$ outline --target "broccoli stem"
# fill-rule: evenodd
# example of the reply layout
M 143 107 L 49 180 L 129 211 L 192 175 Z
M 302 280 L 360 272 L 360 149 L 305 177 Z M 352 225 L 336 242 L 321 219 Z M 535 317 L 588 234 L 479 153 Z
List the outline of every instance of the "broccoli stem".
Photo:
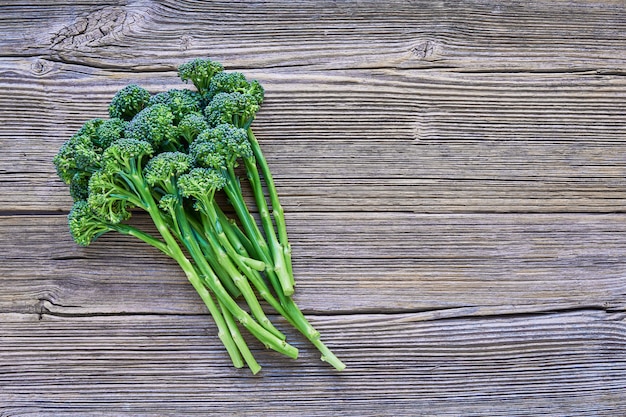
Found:
M 261 369 L 261 367 L 255 359 L 241 334 L 233 317 L 228 309 L 224 304 L 219 302 L 227 326 L 230 332 L 231 336 L 239 350 L 238 353 L 240 352 L 249 368 L 253 374 L 257 374 Z
M 238 246 L 238 250 L 230 244 L 230 240 L 226 235 L 226 230 L 236 240 L 236 234 L 233 230 L 233 226 L 222 211 L 213 204 L 204 203 L 206 210 L 203 211 L 208 218 L 208 222 L 204 222 L 205 233 L 213 225 L 219 224 L 221 229 L 216 236 L 218 241 L 226 251 L 226 252 L 259 292 L 260 296 L 264 299 L 315 346 L 322 355 L 321 360 L 325 361 L 338 370 L 342 370 L 346 367 L 320 339 L 320 334 L 308 321 L 291 297 L 285 294 L 274 270 L 269 268 L 266 272 L 279 298 L 279 302 L 274 298 L 258 273 L 247 266 L 242 260 L 247 254 L 243 245 Z M 251 215 L 247 212 L 247 208 L 234 206 L 237 212 L 242 211 L 240 218 L 247 215 L 252 219 Z M 251 362 L 254 358 L 245 358 L 246 354 L 242 353 L 252 372 L 256 373 Z M 210 233 L 216 233 L 213 227 Z M 266 256 L 268 252 L 263 252 Z M 239 348 L 244 349 L 248 346 Z M 229 199 L 233 200 L 229 195 Z
M 251 247 L 251 252 L 260 260 L 266 264 L 267 270 L 273 270 L 273 264 L 268 246 L 254 218 L 249 211 L 243 196 L 236 177 L 234 178 L 227 173 L 229 179 L 223 190 L 224 190 L 240 221 Z
M 284 211 L 280 202 L 275 184 L 269 166 L 258 141 L 251 128 L 247 127 L 247 134 L 255 159 L 259 166 L 267 187 L 268 192 L 272 206 L 272 212 L 278 233 L 279 241 L 282 247 L 287 271 L 295 286 L 295 281 L 293 277 L 291 254 L 291 246 L 288 240 Z
M 276 328 L 266 316 L 247 279 L 239 271 L 232 261 L 231 258 L 221 245 L 216 236 L 216 232 L 209 227 L 205 227 L 206 235 L 209 241 L 209 243 L 219 262 L 232 279 L 241 292 L 249 307 L 253 316 L 261 325 L 280 339 L 285 340 L 286 336 Z
M 120 174 L 127 179 L 132 182 L 139 198 L 141 199 L 143 208 L 147 211 L 157 229 L 163 238 L 168 252 L 165 252 L 176 261 L 184 272 L 190 282 L 205 304 L 214 320 L 218 329 L 218 336 L 228 352 L 234 366 L 239 368 L 243 366 L 243 362 L 239 353 L 239 349 L 232 338 L 230 331 L 219 309 L 192 263 L 186 257 L 172 234 L 167 223 L 163 218 L 149 188 L 138 169 L 133 169 L 130 175 Z
M 241 229 L 237 225 L 234 220 L 229 219 L 218 204 L 214 201 L 213 205 L 220 221 L 224 232 L 232 244 L 236 251 L 244 256 L 248 257 L 248 254 L 256 252 L 251 242 Z M 263 270 L 267 269 L 265 263 L 263 266 Z
M 283 317 L 311 342 L 322 354 L 322 360 L 327 362 L 338 370 L 343 370 L 345 366 L 320 339 L 320 333 L 311 325 L 297 305 L 290 296 L 287 296 L 283 293 L 277 278 L 273 271 L 267 271 L 267 275 L 275 290 L 279 298 L 282 308 L 277 310 Z
M 210 244 L 203 236 L 201 232 L 203 232 L 203 226 L 200 225 L 201 221 L 196 222 L 189 219 L 192 226 L 201 249 L 210 265 L 226 289 L 234 298 L 238 298 L 241 294 L 241 292 L 234 282 L 229 274 L 218 261 L 214 252 Z
M 271 293 L 260 274 L 258 269 L 253 268 L 248 264 L 254 260 L 248 257 L 246 252 L 239 252 L 234 248 L 224 230 L 230 227 L 230 221 L 223 225 L 213 206 L 207 209 L 208 221 L 204 223 L 206 229 L 210 229 L 210 224 L 220 224 L 220 232 L 216 234 L 218 240 L 228 255 L 244 274 L 257 290 L 260 296 L 279 312 L 281 315 L 285 315 L 284 311 L 280 303 Z M 211 233 L 211 230 L 207 230 L 207 233 Z
M 149 212 L 157 228 L 167 243 L 167 249 L 171 257 L 178 262 L 188 279 L 208 309 L 215 322 L 218 329 L 218 336 L 227 350 L 233 364 L 237 368 L 243 367 L 243 362 L 240 353 L 239 347 L 233 339 L 232 334 L 220 310 L 214 301 L 209 291 L 205 286 L 200 275 L 196 270 L 191 262 L 186 257 L 180 248 L 176 240 L 171 234 L 167 226 L 158 213 L 152 210 L 158 209 L 155 204 Z
M 154 237 L 149 234 L 129 225 L 123 224 L 109 224 L 108 226 L 113 230 L 123 234 L 135 237 L 152 246 L 169 256 L 171 256 L 170 249 L 166 244 Z
M 282 288 L 285 295 L 289 296 L 294 293 L 294 278 L 289 272 L 285 259 L 285 255 L 283 247 L 277 239 L 273 223 L 265 197 L 254 157 L 244 158 L 244 161 L 249 181 L 251 185 L 261 220 L 272 256 L 274 265 L 274 269 L 279 279 Z
M 242 354 L 251 370 L 250 362 L 241 346 L 239 340 L 241 336 L 238 331 L 234 332 L 231 328 L 231 325 L 228 319 L 232 320 L 232 318 L 228 312 L 220 305 L 219 310 L 209 292 L 203 284 L 200 289 L 194 286 L 205 303 L 206 304 L 208 300 L 212 305 L 210 310 L 215 310 L 218 314 L 211 313 L 218 327 L 218 336 L 225 347 L 233 363 L 236 368 L 242 368 L 244 365 Z
M 184 213 L 180 212 L 175 216 L 181 230 L 182 238 L 183 243 L 204 276 L 209 287 L 215 293 L 218 298 L 228 309 L 234 317 L 267 347 L 294 359 L 298 357 L 298 350 L 266 329 L 252 318 L 248 313 L 241 309 L 224 288 L 218 278 L 210 267 L 203 254 Z

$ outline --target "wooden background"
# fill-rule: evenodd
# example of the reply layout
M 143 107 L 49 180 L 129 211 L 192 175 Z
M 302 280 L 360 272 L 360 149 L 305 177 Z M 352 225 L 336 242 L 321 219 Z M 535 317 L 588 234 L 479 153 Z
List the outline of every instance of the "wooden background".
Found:
M 0 0 L 0 416 L 611 416 L 626 416 L 626 3 L 622 1 L 281 1 L 241 2 L 77 0 L 45 1 Z M 252 344 L 263 370 L 258 376 L 232 368 L 203 305 L 174 262 L 142 244 L 118 235 L 105 236 L 90 248 L 77 248 L 67 232 L 66 215 L 71 203 L 66 187 L 57 179 L 51 160 L 61 144 L 88 118 L 103 116 L 114 92 L 132 81 L 154 91 L 180 86 L 174 69 L 194 57 L 209 57 L 264 83 L 268 99 L 253 126 L 270 162 L 286 212 L 297 278 L 297 302 L 349 368 L 339 374 L 318 360 L 317 351 L 280 321 L 302 358 L 294 362 Z

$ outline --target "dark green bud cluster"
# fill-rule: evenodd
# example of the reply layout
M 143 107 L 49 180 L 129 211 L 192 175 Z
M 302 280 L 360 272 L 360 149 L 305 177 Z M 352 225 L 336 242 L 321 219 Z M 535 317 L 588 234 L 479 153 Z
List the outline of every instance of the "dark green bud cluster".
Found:
M 162 145 L 173 141 L 176 137 L 176 129 L 174 125 L 174 116 L 169 107 L 164 104 L 156 104 L 142 110 L 129 123 L 125 131 L 125 137 L 133 139 L 147 141 L 157 149 Z
M 249 127 L 259 109 L 259 105 L 253 96 L 236 92 L 227 93 L 221 92 L 214 96 L 204 111 L 210 125 L 214 126 L 225 123 L 245 128 Z
M 180 152 L 164 152 L 150 159 L 143 170 L 143 174 L 146 181 L 149 185 L 153 186 L 171 181 L 174 179 L 187 172 L 191 169 L 193 160 L 191 156 L 188 154 Z
M 81 190 L 91 174 L 101 168 L 102 154 L 109 140 L 117 140 L 120 136 L 114 137 L 115 133 L 110 128 L 109 121 L 101 119 L 93 119 L 86 122 L 78 131 L 63 144 L 55 156 L 53 160 L 59 176 L 64 182 L 70 185 L 71 193 L 75 200 L 80 199 L 84 194 Z
M 193 191 L 192 183 L 196 181 L 199 187 L 214 191 L 223 188 L 226 178 L 222 172 L 237 164 L 238 158 L 248 158 L 253 156 L 246 130 L 254 118 L 263 100 L 264 92 L 257 80 L 248 80 L 241 72 L 224 72 L 222 64 L 206 59 L 196 59 L 179 66 L 179 76 L 183 81 L 193 83 L 197 90 L 173 89 L 152 95 L 145 89 L 133 83 L 122 88 L 114 95 L 108 108 L 110 119 L 97 118 L 89 120 L 69 139 L 62 145 L 54 159 L 58 175 L 69 186 L 70 194 L 75 201 L 90 207 L 91 219 L 99 218 L 107 224 L 117 224 L 130 218 L 130 209 L 141 203 L 136 191 L 132 189 L 129 178 L 143 178 L 147 186 L 154 187 L 159 198 L 168 193 L 167 188 L 180 181 L 185 192 L 180 196 L 191 199 L 201 191 Z M 90 242 L 91 237 L 81 241 Z
M 204 113 L 213 76 L 223 73 L 222 64 L 206 59 L 196 59 L 180 66 L 179 73 L 183 81 L 191 81 L 198 90 L 174 89 L 153 95 L 135 83 L 124 87 L 114 95 L 108 108 L 110 119 L 90 119 L 69 139 L 61 146 L 54 160 L 58 175 L 69 187 L 70 195 L 77 204 L 70 217 L 72 235 L 78 243 L 86 245 L 113 226 L 131 218 L 131 209 L 144 206 L 146 194 L 141 195 L 133 181 L 144 181 L 146 187 L 154 187 L 153 194 L 169 206 L 176 200 L 180 203 L 183 194 L 168 196 L 167 187 L 175 186 L 178 178 L 187 174 L 195 167 L 201 165 L 198 159 L 222 168 L 226 168 L 225 150 L 226 136 L 218 140 L 213 138 L 214 147 L 206 140 L 210 136 L 216 136 L 219 130 L 212 129 Z M 246 81 L 242 74 L 222 76 L 214 83 L 213 91 L 226 92 L 235 89 L 241 94 L 255 91 L 253 84 Z M 223 185 L 213 177 L 220 175 L 212 171 L 214 189 L 220 189 Z M 191 178 L 200 179 L 198 172 L 192 177 L 187 177 L 183 181 L 189 189 Z
M 169 107 L 170 110 L 174 117 L 174 123 L 177 124 L 188 114 L 198 112 L 202 110 L 202 98 L 199 93 L 189 90 L 172 89 L 168 91 L 156 94 L 150 100 L 148 104 L 152 106 L 156 104 L 163 104 Z
M 259 106 L 262 104 L 264 97 L 264 90 L 260 83 L 256 80 L 248 81 L 242 72 L 222 72 L 215 75 L 211 81 L 209 91 L 209 96 L 212 97 L 219 93 L 231 93 L 235 92 L 251 96 Z
M 251 157 L 253 153 L 248 139 L 246 130 L 229 124 L 219 124 L 215 128 L 207 129 L 201 132 L 193 143 L 189 146 L 189 152 L 199 166 L 220 169 L 225 169 L 229 165 L 235 163 L 238 158 L 246 158 Z
M 225 155 L 219 142 L 213 140 L 209 130 L 205 130 L 199 134 L 196 140 L 189 146 L 189 153 L 192 157 L 197 165 L 201 167 L 220 169 L 227 169 L 227 155 Z
M 160 209 L 167 213 L 171 214 L 175 213 L 176 208 L 181 204 L 181 200 L 177 195 L 171 194 L 164 194 L 160 199 L 158 205 Z
M 151 96 L 149 92 L 140 86 L 134 84 L 130 84 L 117 92 L 113 98 L 109 107 L 109 114 L 111 118 L 119 118 L 125 120 L 131 120 L 133 117 L 147 106 Z
M 103 170 L 109 173 L 128 172 L 140 167 L 142 159 L 149 157 L 153 154 L 153 147 L 146 141 L 134 139 L 121 139 L 115 142 L 104 151 L 103 158 Z
M 230 124 L 219 124 L 214 128 L 207 131 L 214 141 L 218 142 L 225 153 L 236 159 L 239 158 L 247 158 L 253 155 L 252 149 L 248 137 L 246 129 L 240 128 Z
M 217 74 L 223 71 L 223 67 L 220 63 L 206 59 L 202 59 L 198 58 L 179 66 L 178 70 L 179 76 L 184 82 L 191 81 L 197 89 L 200 94 L 204 95 L 208 93 L 211 79 Z
M 94 143 L 98 145 L 101 149 L 105 149 L 111 145 L 115 141 L 124 137 L 124 133 L 128 125 L 128 122 L 119 118 L 112 118 L 103 121 L 97 128 Z
M 70 194 L 74 201 L 83 200 L 88 199 L 88 188 L 89 182 L 91 175 L 84 172 L 80 172 L 75 174 L 71 181 L 69 183 L 69 188 Z
M 198 112 L 194 112 L 186 115 L 180 122 L 177 127 L 179 136 L 185 139 L 188 144 L 192 143 L 203 130 L 208 129 L 209 126 L 206 120 L 202 114 Z
M 181 194 L 185 197 L 190 197 L 201 198 L 215 191 L 220 190 L 226 185 L 227 178 L 218 170 L 209 168 L 194 168 L 189 173 L 182 175 L 178 178 L 177 184 Z
M 89 192 L 87 200 L 91 209 L 95 215 L 107 222 L 113 224 L 117 224 L 131 217 L 130 209 L 134 208 L 134 204 L 128 200 L 124 193 L 125 187 L 123 180 L 113 173 L 105 171 L 98 171 L 91 176 L 88 187 Z
M 76 243 L 82 246 L 87 246 L 97 238 L 111 229 L 101 222 L 95 221 L 94 223 L 94 215 L 88 203 L 83 200 L 78 200 L 73 205 L 68 216 L 68 222 L 71 236 L 72 236 Z

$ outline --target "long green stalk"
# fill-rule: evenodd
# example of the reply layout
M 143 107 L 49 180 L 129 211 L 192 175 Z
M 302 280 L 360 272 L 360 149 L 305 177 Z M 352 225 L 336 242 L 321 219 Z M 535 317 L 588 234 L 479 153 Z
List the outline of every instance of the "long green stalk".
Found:
M 280 202 L 277 190 L 269 166 L 258 141 L 251 128 L 248 127 L 247 131 L 248 137 L 255 159 L 259 166 L 266 185 L 272 206 L 272 212 L 276 225 L 280 244 L 282 247 L 286 268 L 293 280 L 291 253 L 291 246 L 289 242 L 283 208 Z
M 293 294 L 295 281 L 287 266 L 285 259 L 284 249 L 278 240 L 263 191 L 258 171 L 256 165 L 255 158 L 252 157 L 248 158 L 244 158 L 245 165 L 248 176 L 253 192 L 261 220 L 272 256 L 275 271 L 279 279 L 282 288 L 285 295 L 289 296 Z
M 236 323 L 228 309 L 220 302 L 220 307 L 224 316 L 225 321 L 228 328 L 230 330 L 231 336 L 239 350 L 243 358 L 253 374 L 256 374 L 260 371 L 261 367 L 255 359 L 248 347 L 239 330 Z
M 236 319 L 267 347 L 272 349 L 294 359 L 298 357 L 298 350 L 263 327 L 246 312 L 240 308 L 224 288 L 215 274 L 211 269 L 204 256 L 193 234 L 193 232 L 184 214 L 185 213 L 181 213 L 176 217 L 181 229 L 183 243 L 204 276 L 209 287 Z
M 173 235 L 171 234 L 169 226 L 164 220 L 156 203 L 153 197 L 145 185 L 141 176 L 138 172 L 132 172 L 128 178 L 134 183 L 144 208 L 150 216 L 157 229 L 163 238 L 165 243 L 165 247 L 160 246 L 159 248 L 166 248 L 168 255 L 178 262 L 179 265 L 196 291 L 199 295 L 208 309 L 218 328 L 218 336 L 228 352 L 232 362 L 235 367 L 240 368 L 244 365 L 238 348 L 233 339 L 226 323 L 219 309 L 194 266 L 184 254 Z

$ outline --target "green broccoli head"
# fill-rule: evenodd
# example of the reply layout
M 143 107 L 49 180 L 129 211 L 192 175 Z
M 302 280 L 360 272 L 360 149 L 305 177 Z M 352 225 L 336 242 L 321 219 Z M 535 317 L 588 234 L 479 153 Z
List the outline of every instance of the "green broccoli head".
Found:
M 208 168 L 223 169 L 227 168 L 228 156 L 224 153 L 220 143 L 212 139 L 209 133 L 210 129 L 208 129 L 200 133 L 195 141 L 189 146 L 189 153 L 192 157 L 196 166 Z
M 218 170 L 210 168 L 194 168 L 188 173 L 180 176 L 177 182 L 178 188 L 182 196 L 187 197 L 191 197 L 201 201 L 210 201 L 216 191 L 222 189 L 226 184 L 227 180 L 222 173 Z
M 197 89 L 199 93 L 203 96 L 208 93 L 211 80 L 215 75 L 223 71 L 223 66 L 218 62 L 212 61 L 208 59 L 203 59 L 199 58 L 183 64 L 178 67 L 178 72 L 180 79 L 186 82 L 191 81 Z
M 151 96 L 149 92 L 143 88 L 135 84 L 130 84 L 117 92 L 114 96 L 109 107 L 109 113 L 111 118 L 119 118 L 127 121 L 132 119 L 133 117 L 147 106 Z
M 71 235 L 75 242 L 82 246 L 87 246 L 100 236 L 105 233 L 112 230 L 106 222 L 97 217 L 91 209 L 90 205 L 84 200 L 77 200 L 74 204 L 68 216 L 68 222 Z
M 176 128 L 174 125 L 174 116 L 169 107 L 164 104 L 155 104 L 144 109 L 135 116 L 129 123 L 123 135 L 127 138 L 149 142 L 156 150 L 163 146 L 170 144 L 177 139 Z
M 229 124 L 220 124 L 213 128 L 205 131 L 204 134 L 220 144 L 220 146 L 225 154 L 230 156 L 232 161 L 239 158 L 244 158 L 251 157 L 253 153 L 246 130 Z
M 251 157 L 253 154 L 246 130 L 229 124 L 221 124 L 213 128 L 206 129 L 200 133 L 196 139 L 189 147 L 189 152 L 199 166 L 218 169 L 222 169 L 235 163 L 238 158 L 244 158 Z
M 88 196 L 88 186 L 91 175 L 90 173 L 81 172 L 77 172 L 70 181 L 69 186 L 69 190 L 71 196 L 75 202 L 81 200 L 86 200 Z
M 171 214 L 169 215 L 175 216 L 176 209 L 181 202 L 180 197 L 176 195 L 172 194 L 164 194 L 159 200 L 158 204 L 160 209 L 165 212 Z
M 88 186 L 88 196 L 87 201 L 92 212 L 99 218 L 111 224 L 117 224 L 132 217 L 130 210 L 136 206 L 126 197 L 134 191 L 129 191 L 125 182 L 113 173 L 105 171 L 98 171 L 91 176 Z
M 192 156 L 181 152 L 163 152 L 150 159 L 143 170 L 143 174 L 146 181 L 151 187 L 157 185 L 161 186 L 169 184 L 181 175 L 186 173 L 191 169 L 192 163 Z M 166 189 L 170 187 L 165 186 Z
M 129 122 L 119 118 L 112 118 L 103 121 L 96 129 L 93 140 L 94 144 L 104 150 L 114 142 L 124 137 L 124 132 L 127 127 Z
M 251 95 L 237 92 L 227 93 L 222 92 L 215 95 L 205 109 L 205 114 L 210 125 L 214 126 L 225 123 L 232 124 L 239 127 L 245 128 L 249 127 L 259 109 L 259 105 Z
M 163 104 L 168 106 L 174 117 L 174 124 L 178 124 L 188 113 L 199 112 L 202 108 L 202 98 L 199 93 L 190 90 L 182 89 L 183 90 L 173 89 L 168 91 L 156 94 L 149 100 L 149 106 L 157 104 Z
M 75 175 L 79 173 L 90 173 L 100 168 L 101 164 L 101 150 L 95 147 L 90 137 L 86 134 L 81 134 L 80 131 L 63 144 L 53 159 L 58 175 L 65 183 L 70 184 Z
M 142 165 L 143 160 L 153 155 L 153 148 L 149 142 L 133 139 L 120 139 L 108 147 L 104 152 L 102 159 L 103 170 L 112 174 L 120 173 L 133 174 L 138 173 Z
M 222 72 L 215 75 L 211 81 L 209 91 L 209 97 L 213 97 L 219 93 L 231 93 L 235 92 L 250 95 L 256 102 L 259 107 L 262 103 L 264 98 L 264 90 L 260 83 L 256 80 L 248 81 L 242 72 Z
M 100 126 L 107 120 L 105 119 L 99 118 L 95 118 L 86 121 L 77 132 L 78 135 L 84 135 L 88 137 L 94 141 L 97 137 L 97 131 Z
M 209 127 L 208 123 L 202 114 L 198 112 L 193 112 L 195 113 L 190 113 L 183 117 L 177 127 L 178 133 L 180 137 L 184 138 L 187 142 L 189 144 L 193 142 L 199 134 L 201 132 Z

